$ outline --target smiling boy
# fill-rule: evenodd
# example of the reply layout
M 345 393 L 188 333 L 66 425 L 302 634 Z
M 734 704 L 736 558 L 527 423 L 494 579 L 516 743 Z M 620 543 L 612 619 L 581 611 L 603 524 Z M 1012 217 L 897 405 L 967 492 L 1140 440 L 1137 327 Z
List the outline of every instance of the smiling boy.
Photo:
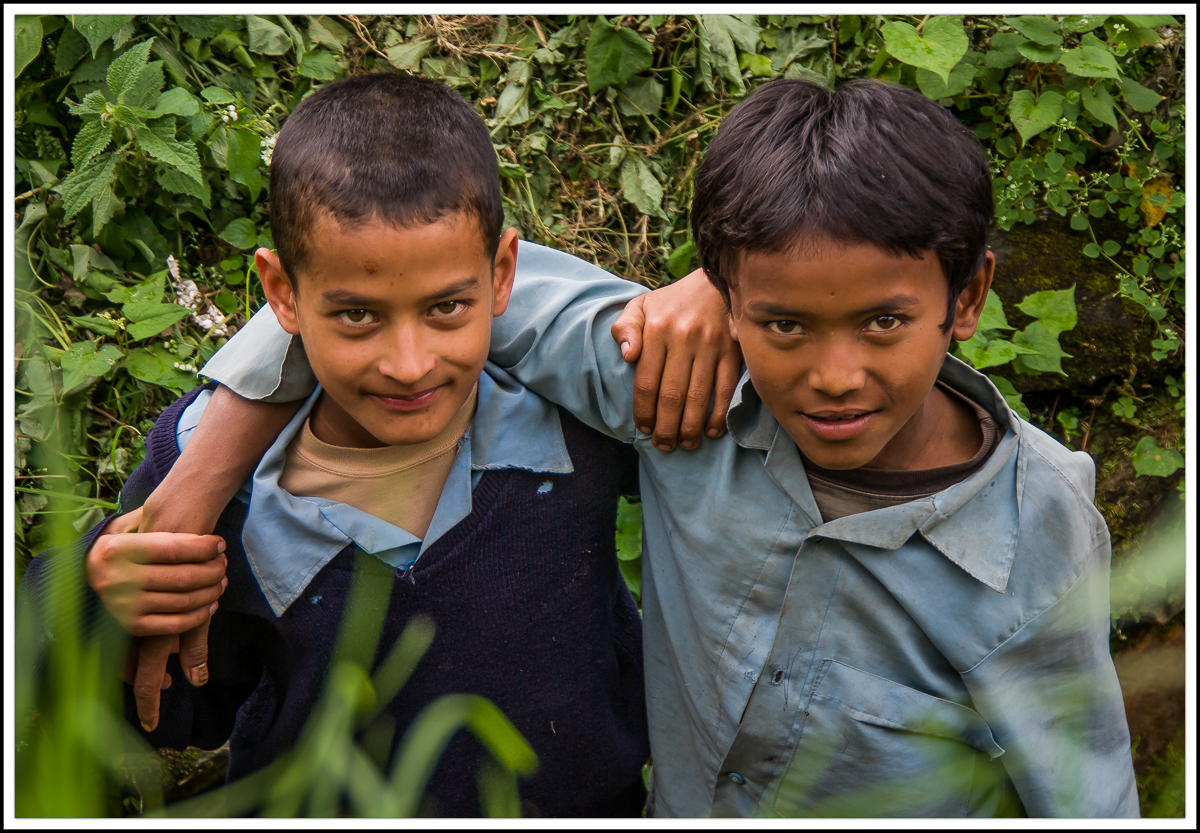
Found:
M 634 446 L 640 458 L 646 567 L 643 579 L 647 703 L 654 770 L 650 814 L 666 816 L 1137 816 L 1137 795 L 1120 691 L 1108 650 L 1108 532 L 1093 504 L 1094 465 L 1015 415 L 990 380 L 947 354 L 950 340 L 971 337 L 987 297 L 995 262 L 986 244 L 993 211 L 988 163 L 975 138 L 947 112 L 916 92 L 869 81 L 848 83 L 835 92 L 804 81 L 779 80 L 763 86 L 727 116 L 698 170 L 691 223 L 707 279 L 728 299 L 730 324 L 747 364 L 728 415 L 728 435 L 686 455 L 661 453 L 638 427 L 632 409 L 634 373 L 609 335 L 625 304 L 645 291 L 558 251 L 524 246 L 508 310 L 493 329 L 491 360 L 586 423 Z M 221 380 L 254 397 L 288 383 L 277 348 L 255 373 L 225 374 Z M 696 294 L 695 274 L 660 293 Z

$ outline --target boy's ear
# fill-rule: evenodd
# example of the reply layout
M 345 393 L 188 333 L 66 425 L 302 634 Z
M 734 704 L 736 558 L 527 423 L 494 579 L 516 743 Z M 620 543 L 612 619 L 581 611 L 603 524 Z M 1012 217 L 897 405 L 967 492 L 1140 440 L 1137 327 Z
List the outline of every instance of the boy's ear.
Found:
M 952 336 L 954 340 L 963 341 L 970 339 L 975 333 L 978 321 L 985 305 L 994 274 L 995 260 L 994 254 L 990 250 L 986 252 L 984 264 L 960 295 L 957 301 L 952 328 Z
M 495 258 L 493 272 L 493 316 L 498 317 L 506 311 L 509 301 L 513 285 L 517 260 L 518 234 L 516 228 L 510 228 L 502 234 Z
M 289 333 L 296 336 L 300 332 L 296 310 L 296 300 L 292 285 L 285 274 L 277 254 L 266 248 L 259 248 L 255 254 L 255 262 L 267 301 L 269 302 L 282 328 Z

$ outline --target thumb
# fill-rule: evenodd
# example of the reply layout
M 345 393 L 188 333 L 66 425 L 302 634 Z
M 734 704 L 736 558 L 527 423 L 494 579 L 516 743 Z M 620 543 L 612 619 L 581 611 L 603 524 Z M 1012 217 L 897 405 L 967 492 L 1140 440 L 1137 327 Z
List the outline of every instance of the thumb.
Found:
M 627 304 L 619 317 L 611 328 L 612 337 L 620 346 L 624 360 L 628 363 L 635 363 L 640 355 L 642 347 L 642 333 L 645 323 L 645 316 L 643 308 L 643 302 L 646 295 L 642 294 L 634 298 Z
M 130 512 L 113 518 L 100 535 L 118 534 L 136 532 L 140 524 L 142 516 L 142 508 L 140 507 Z
M 207 664 L 207 639 L 211 618 L 207 618 L 199 625 L 180 635 L 180 661 L 184 674 L 194 686 L 202 686 L 207 682 L 209 674 Z

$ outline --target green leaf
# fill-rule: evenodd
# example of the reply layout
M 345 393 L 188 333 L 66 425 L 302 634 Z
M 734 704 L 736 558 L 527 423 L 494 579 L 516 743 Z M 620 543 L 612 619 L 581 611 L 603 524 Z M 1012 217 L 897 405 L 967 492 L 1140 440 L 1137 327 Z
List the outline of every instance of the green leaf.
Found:
M 769 77 L 772 72 L 772 63 L 771 59 L 764 55 L 742 52 L 739 57 L 739 67 L 744 70 L 748 69 L 754 77 Z
M 1070 15 L 1064 17 L 1060 23 L 1060 29 L 1065 32 L 1074 33 L 1090 32 L 1102 25 L 1107 19 L 1108 15 Z
M 1009 380 L 995 375 L 987 376 L 1004 397 L 1009 407 L 1022 419 L 1029 420 L 1031 414 L 1023 402 L 1022 395 L 1017 391 Z
M 1085 77 L 1099 77 L 1115 79 L 1119 79 L 1120 75 L 1114 57 L 1111 52 L 1104 48 L 1093 46 L 1082 46 L 1081 48 L 1065 51 L 1059 60 L 1062 67 L 1073 74 Z
M 308 36 L 315 44 L 332 49 L 340 53 L 344 51 L 344 46 L 351 36 L 351 32 L 331 17 L 323 15 L 312 19 L 307 31 Z
M 198 100 L 190 93 L 182 87 L 174 87 L 161 95 L 154 109 L 154 113 L 177 115 L 185 117 L 190 117 L 200 113 L 201 106 Z
M 945 83 L 949 83 L 950 73 L 969 48 L 969 40 L 962 27 L 962 17 L 957 15 L 938 15 L 928 20 L 920 33 L 909 24 L 893 20 L 883 25 L 882 30 L 887 52 L 901 62 L 936 73 Z
M 318 49 L 307 53 L 303 61 L 297 68 L 297 73 L 305 77 L 326 81 L 335 79 L 340 73 L 340 68 L 333 53 Z
M 989 289 L 985 304 L 977 325 L 978 330 L 987 330 L 1014 329 L 1007 321 L 1001 300 L 994 290 Z
M 173 168 L 165 168 L 158 171 L 158 181 L 163 188 L 174 193 L 189 195 L 198 198 L 206 208 L 211 208 L 211 191 L 207 181 L 203 179 L 198 183 L 190 177 L 186 176 Z
M 230 222 L 218 236 L 234 247 L 243 250 L 253 248 L 257 239 L 257 231 L 253 222 L 247 218 L 239 218 Z
M 1061 366 L 1061 359 L 1072 357 L 1062 350 L 1058 340 L 1058 331 L 1040 320 L 1034 322 L 1013 336 L 1013 345 L 1027 349 L 1030 353 L 1025 353 L 1017 358 L 1014 364 L 1018 369 L 1028 372 L 1055 372 L 1066 376 Z
M 258 169 L 261 162 L 261 137 L 250 129 L 228 129 L 226 164 L 231 176 L 234 181 L 244 185 L 249 189 L 251 201 L 256 201 L 265 182 Z
M 111 92 L 119 97 L 133 87 L 142 70 L 146 66 L 153 40 L 152 38 L 130 48 L 112 62 L 108 70 L 106 82 Z
M 585 48 L 586 76 L 590 93 L 594 93 L 609 86 L 621 84 L 650 67 L 653 57 L 653 47 L 631 28 L 615 29 L 602 14 L 597 17 L 593 25 Z
M 15 22 L 14 50 L 15 54 L 15 77 L 19 77 L 25 68 L 40 54 L 43 37 L 43 29 L 40 18 L 36 16 L 16 15 Z
M 1017 305 L 1018 309 L 1037 319 L 1055 334 L 1073 329 L 1077 322 L 1077 313 L 1075 299 L 1075 285 L 1065 290 L 1047 290 L 1028 295 Z
M 1027 41 L 1017 46 L 1019 53 L 1028 60 L 1035 63 L 1051 63 L 1057 61 L 1062 53 L 1060 47 L 1052 45 L 1045 45 Z
M 165 140 L 147 128 L 136 128 L 135 138 L 139 147 L 153 158 L 175 168 L 181 173 L 200 183 L 202 177 L 199 156 L 195 145 L 191 141 L 181 142 Z
M 1021 137 L 1023 144 L 1032 138 L 1053 125 L 1061 117 L 1063 96 L 1055 91 L 1046 91 L 1036 101 L 1032 92 L 1024 89 L 1014 92 L 1009 109 L 1009 116 Z
M 183 319 L 190 313 L 189 309 L 178 304 L 153 302 L 137 302 L 123 305 L 122 314 L 131 322 L 126 329 L 128 336 L 135 341 L 143 340 L 157 335 Z
M 1146 112 L 1155 108 L 1162 99 L 1160 95 L 1128 77 L 1121 77 L 1120 84 L 1123 96 L 1133 109 L 1139 112 Z
M 969 88 L 976 74 L 976 67 L 965 62 L 960 62 L 950 73 L 948 81 L 944 81 L 941 76 L 934 72 L 924 69 L 916 69 L 916 81 L 921 92 L 929 98 L 935 100 L 952 97 L 960 94 Z
M 1045 159 L 1047 167 L 1053 172 L 1059 172 L 1063 167 L 1065 162 L 1065 158 L 1062 154 L 1052 151 L 1045 154 Z
M 63 397 L 79 392 L 89 386 L 98 378 L 114 367 L 123 358 L 121 349 L 111 344 L 98 348 L 96 342 L 84 340 L 72 344 L 61 356 L 59 360 L 63 371 Z
M 92 201 L 93 211 L 93 223 L 92 234 L 93 238 L 100 231 L 123 205 L 123 201 L 117 198 L 111 184 L 96 194 Z
M 618 559 L 625 561 L 635 560 L 641 557 L 642 543 L 642 508 L 640 503 L 631 503 L 622 497 L 619 501 L 617 516 L 615 541 Z
M 54 67 L 54 74 L 62 74 L 72 69 L 84 55 L 89 54 L 89 46 L 84 36 L 72 27 L 65 27 L 57 45 Z
M 1131 461 L 1137 476 L 1168 476 L 1184 466 L 1183 456 L 1177 450 L 1161 448 L 1155 438 L 1151 436 L 1145 436 L 1135 446 Z
M 179 360 L 157 344 L 147 348 L 136 348 L 128 353 L 123 368 L 134 378 L 153 384 L 162 385 L 181 394 L 197 386 L 201 382 L 192 374 L 173 367 Z
M 700 28 L 699 35 L 700 44 L 699 59 L 701 78 L 706 89 L 713 90 L 712 72 L 714 71 L 728 82 L 735 93 L 742 94 L 745 90 L 734 39 L 725 24 L 733 16 L 725 15 L 699 15 Z
M 1087 243 L 1083 249 L 1083 254 L 1090 258 L 1098 258 L 1100 255 L 1100 250 L 1095 243 Z
M 1022 57 L 1017 47 L 1026 40 L 1016 33 L 1000 33 L 991 37 L 988 50 L 984 55 L 984 66 L 991 68 L 1007 68 L 1019 63 Z
M 76 137 L 72 146 L 72 164 L 75 169 L 81 168 L 106 149 L 111 142 L 114 126 L 110 124 L 106 125 L 100 119 L 86 120 Z
M 421 61 L 429 52 L 434 42 L 427 39 L 422 39 L 399 44 L 386 50 L 388 62 L 396 68 L 408 71 L 417 71 Z
M 620 184 L 625 197 L 642 213 L 654 216 L 662 216 L 661 202 L 664 194 L 662 186 L 655 177 L 647 160 L 637 151 L 628 154 L 620 169 Z
M 1169 15 L 1123 15 L 1124 19 L 1136 26 L 1140 28 L 1154 29 L 1177 24 L 1177 20 L 1173 17 Z
M 697 250 L 696 244 L 692 241 L 688 241 L 672 251 L 668 259 L 668 269 L 671 275 L 676 278 L 681 278 L 689 273 Z
M 115 321 L 107 318 L 97 316 L 81 317 L 69 316 L 69 320 L 81 327 L 104 336 L 113 336 L 118 333 L 119 328 Z
M 1012 26 L 1015 30 L 1036 43 L 1047 46 L 1061 46 L 1063 37 L 1059 33 L 1059 23 L 1048 16 L 1031 16 L 1027 15 L 1014 18 L 1005 18 L 1005 22 Z
M 222 106 L 235 103 L 236 97 L 226 89 L 216 86 L 204 88 L 201 92 L 201 96 L 207 101 L 215 105 Z
M 160 92 L 165 84 L 162 61 L 152 61 L 143 68 L 133 85 L 122 97 L 123 103 L 136 108 L 153 108 L 158 100 Z
M 628 82 L 622 89 L 617 101 L 618 108 L 624 115 L 631 116 L 643 115 L 650 116 L 655 115 L 661 107 L 664 91 L 664 86 L 651 76 L 639 76 Z
M 1072 213 L 1070 220 L 1070 225 L 1073 230 L 1080 231 L 1086 230 L 1090 227 L 1090 223 L 1086 216 L 1081 213 Z
M 1100 122 L 1115 128 L 1117 124 L 1114 112 L 1114 102 L 1110 94 L 1103 86 L 1098 85 L 1094 88 L 1085 86 L 1081 95 L 1085 110 Z
M 100 46 L 106 41 L 119 29 L 133 19 L 133 15 L 73 15 L 73 25 L 86 39 L 91 48 L 93 59 L 97 54 Z
M 68 176 L 61 184 L 65 214 L 64 219 L 69 219 L 74 216 L 93 200 L 102 190 L 109 187 L 114 177 L 114 173 L 118 157 L 114 153 L 99 156 L 82 169 L 78 169 Z
M 1120 244 L 1112 240 L 1105 240 L 1102 244 L 1102 249 L 1107 256 L 1111 257 L 1117 255 L 1120 251 Z
M 284 55 L 292 46 L 291 39 L 283 28 L 261 17 L 253 15 L 246 15 L 246 22 L 249 38 L 248 48 L 250 52 L 267 55 Z

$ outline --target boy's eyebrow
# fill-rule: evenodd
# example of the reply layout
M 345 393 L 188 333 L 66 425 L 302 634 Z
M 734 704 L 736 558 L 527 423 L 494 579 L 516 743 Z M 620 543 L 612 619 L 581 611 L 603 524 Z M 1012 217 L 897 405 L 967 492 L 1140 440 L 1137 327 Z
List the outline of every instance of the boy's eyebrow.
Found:
M 429 303 L 473 290 L 478 289 L 480 285 L 478 277 L 472 276 L 458 281 L 422 299 L 423 303 Z
M 333 305 L 369 306 L 380 303 L 381 298 L 357 294 L 345 289 L 332 289 L 322 293 L 322 298 Z M 421 303 L 428 303 L 478 288 L 479 284 L 479 279 L 475 277 L 468 277 L 446 287 L 433 294 L 421 299 Z
M 864 308 L 853 311 L 852 316 L 864 316 L 874 313 L 880 313 L 910 308 L 919 305 L 920 300 L 908 294 L 898 294 L 882 300 Z M 806 317 L 811 314 L 805 311 L 791 308 L 767 301 L 753 301 L 746 304 L 747 312 L 767 316 L 794 317 Z

